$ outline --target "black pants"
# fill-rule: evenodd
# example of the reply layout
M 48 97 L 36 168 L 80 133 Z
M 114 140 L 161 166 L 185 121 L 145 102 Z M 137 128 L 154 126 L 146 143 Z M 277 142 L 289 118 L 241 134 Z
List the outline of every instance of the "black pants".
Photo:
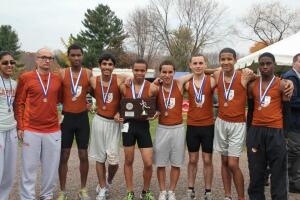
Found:
M 247 136 L 247 146 L 248 162 L 250 178 L 250 182 L 248 192 L 250 200 L 265 200 L 264 189 L 264 178 L 267 166 L 269 164 L 271 175 L 271 192 L 272 200 L 288 200 L 287 183 L 287 151 L 283 131 L 282 129 L 270 128 L 264 127 L 252 126 L 249 130 Z
M 289 184 L 289 191 L 293 193 L 300 193 L 300 133 L 290 132 L 288 134 L 288 146 L 287 144 L 288 150 L 288 166 Z

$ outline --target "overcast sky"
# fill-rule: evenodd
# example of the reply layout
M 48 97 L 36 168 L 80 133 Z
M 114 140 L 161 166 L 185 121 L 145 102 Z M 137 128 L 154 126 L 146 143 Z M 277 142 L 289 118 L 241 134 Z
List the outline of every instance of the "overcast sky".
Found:
M 52 0 L 48 1 L 40 0 L 1 0 L 0 25 L 11 25 L 18 34 L 22 50 L 29 51 L 35 51 L 40 48 L 47 47 L 53 50 L 56 49 L 60 49 L 65 50 L 59 38 L 67 39 L 71 33 L 75 36 L 83 27 L 81 22 L 84 18 L 84 14 L 88 8 L 93 9 L 100 3 L 107 4 L 125 24 L 128 15 L 137 7 L 144 7 L 150 0 Z M 239 17 L 246 13 L 254 1 L 255 2 L 264 2 L 264 0 L 225 0 L 227 1 L 217 0 L 226 7 L 231 20 L 234 24 Z M 242 54 L 247 54 L 248 50 L 252 43 L 236 38 L 233 42 L 226 44 L 225 43 L 219 44 L 219 48 L 225 45 L 230 45 Z M 281 0 L 281 2 L 292 7 L 300 8 L 300 0 Z

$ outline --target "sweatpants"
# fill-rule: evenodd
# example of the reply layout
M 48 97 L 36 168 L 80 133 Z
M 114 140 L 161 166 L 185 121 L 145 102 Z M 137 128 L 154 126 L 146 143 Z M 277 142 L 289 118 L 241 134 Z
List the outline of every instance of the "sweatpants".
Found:
M 287 144 L 288 150 L 288 165 L 289 183 L 289 192 L 296 193 L 300 193 L 300 133 L 293 132 L 289 132 L 288 135 L 288 146 Z
M 17 151 L 18 149 L 18 141 L 16 128 L 6 131 L 0 131 L 0 200 L 8 200 L 10 191 L 13 185 L 16 172 Z
M 40 199 L 43 200 L 53 199 L 53 190 L 54 190 L 58 175 L 58 169 L 60 157 L 61 145 L 61 132 L 59 131 L 52 133 L 37 133 L 25 130 L 24 135 L 22 152 L 21 175 L 20 190 L 20 194 L 21 200 L 35 200 L 35 186 L 37 174 L 37 169 L 40 164 L 42 170 L 41 180 L 41 186 Z
M 250 182 L 248 192 L 250 200 L 265 200 L 264 189 L 264 178 L 267 166 L 269 164 L 271 175 L 271 192 L 272 200 L 288 200 L 287 183 L 287 154 L 286 143 L 284 138 L 283 129 L 255 126 L 251 126 L 248 132 L 247 137 L 247 146 L 248 162 L 250 178 Z

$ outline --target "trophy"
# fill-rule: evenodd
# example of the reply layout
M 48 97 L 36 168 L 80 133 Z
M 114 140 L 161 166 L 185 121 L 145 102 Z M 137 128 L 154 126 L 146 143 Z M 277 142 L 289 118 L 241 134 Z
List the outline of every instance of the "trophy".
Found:
M 156 109 L 156 99 L 155 97 L 151 97 L 151 98 L 144 99 L 140 98 L 135 99 L 131 98 L 122 98 L 120 104 L 121 102 L 120 114 L 122 118 L 127 119 L 146 119 L 155 115 Z

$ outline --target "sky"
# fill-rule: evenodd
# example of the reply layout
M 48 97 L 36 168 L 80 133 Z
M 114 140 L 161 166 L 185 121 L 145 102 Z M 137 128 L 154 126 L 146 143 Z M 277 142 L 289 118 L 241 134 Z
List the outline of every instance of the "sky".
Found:
M 48 1 L 34 0 L 28 0 L 24 1 L 20 0 L 2 0 L 1 4 L 0 19 L 0 25 L 11 25 L 18 35 L 22 51 L 36 51 L 42 47 L 46 47 L 53 50 L 58 49 L 64 50 L 61 39 L 67 40 L 70 34 L 76 35 L 83 28 L 82 21 L 84 18 L 84 14 L 87 9 L 93 9 L 100 3 L 108 5 L 123 22 L 125 25 L 128 15 L 136 8 L 141 8 L 147 5 L 150 0 L 52 0 Z M 258 2 L 264 2 L 264 0 L 217 0 L 224 6 L 227 8 L 228 18 L 231 23 L 237 23 L 240 17 L 246 13 L 253 3 Z M 230 46 L 234 48 L 242 54 L 248 54 L 248 50 L 253 43 L 236 37 L 233 37 L 230 42 L 220 43 L 216 48 L 221 48 L 225 46 Z M 300 8 L 300 0 L 281 0 L 281 2 L 291 7 Z

